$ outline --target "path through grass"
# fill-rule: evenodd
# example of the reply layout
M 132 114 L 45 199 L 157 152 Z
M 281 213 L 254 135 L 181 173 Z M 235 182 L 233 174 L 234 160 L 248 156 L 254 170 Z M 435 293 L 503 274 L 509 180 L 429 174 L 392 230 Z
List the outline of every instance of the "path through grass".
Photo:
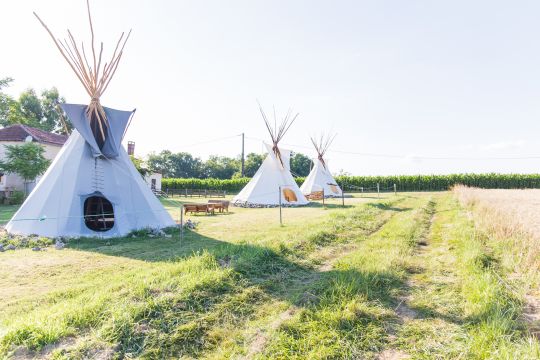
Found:
M 371 358 L 511 358 L 515 354 L 522 358 L 537 358 L 538 342 L 529 336 L 520 319 L 522 305 L 519 291 L 508 287 L 496 253 L 491 250 L 489 242 L 475 231 L 473 222 L 449 193 L 393 195 L 383 199 L 355 200 L 351 207 L 286 209 L 286 226 L 280 227 L 275 218 L 275 209 L 234 209 L 232 214 L 212 217 L 193 216 L 201 222 L 197 231 L 188 232 L 182 241 L 177 238 L 130 238 L 101 242 L 82 240 L 61 251 L 34 252 L 23 250 L 0 254 L 0 356 L 45 357 L 61 359 L 102 358 L 208 358 L 212 359 Z

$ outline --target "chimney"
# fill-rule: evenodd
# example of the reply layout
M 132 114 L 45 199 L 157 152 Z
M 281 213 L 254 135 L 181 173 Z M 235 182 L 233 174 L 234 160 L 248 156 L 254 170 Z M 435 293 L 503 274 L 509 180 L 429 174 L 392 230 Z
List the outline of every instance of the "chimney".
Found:
M 135 142 L 133 141 L 128 141 L 128 147 L 127 149 L 128 155 L 133 156 L 134 156 L 135 144 Z

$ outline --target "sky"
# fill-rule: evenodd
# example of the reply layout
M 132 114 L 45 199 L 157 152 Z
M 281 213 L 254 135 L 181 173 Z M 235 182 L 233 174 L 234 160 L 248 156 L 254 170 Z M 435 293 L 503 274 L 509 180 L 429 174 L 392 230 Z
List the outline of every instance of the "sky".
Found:
M 268 112 L 283 116 L 290 107 L 300 115 L 283 140 L 282 147 L 314 156 L 309 137 L 325 132 L 338 134 L 327 156 L 332 171 L 357 175 L 432 174 L 471 172 L 532 173 L 540 170 L 540 147 L 537 139 L 540 128 L 540 21 L 540 1 L 397 1 L 231 0 L 227 1 L 117 0 L 91 0 L 96 38 L 104 42 L 105 54 L 110 55 L 121 31 L 133 29 L 118 71 L 101 100 L 104 106 L 127 110 L 136 108 L 137 112 L 124 140 L 136 141 L 136 154 L 141 156 L 164 149 L 189 152 L 204 159 L 211 155 L 238 156 L 241 150 L 241 133 L 245 134 L 245 151 L 263 153 L 262 141 L 270 139 L 257 107 L 257 99 Z M 85 0 L 0 0 L 2 45 L 0 52 L 0 78 L 8 76 L 16 80 L 6 92 L 14 96 L 30 87 L 40 90 L 56 86 L 69 103 L 89 103 L 88 96 L 32 13 L 36 11 L 56 35 L 63 38 L 67 28 L 89 45 L 89 36 Z

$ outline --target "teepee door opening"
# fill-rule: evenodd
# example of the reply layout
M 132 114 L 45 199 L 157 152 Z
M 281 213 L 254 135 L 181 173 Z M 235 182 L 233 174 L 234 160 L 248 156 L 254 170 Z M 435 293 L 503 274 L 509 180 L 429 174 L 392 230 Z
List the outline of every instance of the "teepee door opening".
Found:
M 114 211 L 112 203 L 106 198 L 98 194 L 87 197 L 84 203 L 84 215 L 85 225 L 91 230 L 99 232 L 104 232 L 113 228 L 115 221 Z
M 92 112 L 89 117 L 90 123 L 90 127 L 91 129 L 97 144 L 100 150 L 102 150 L 106 140 L 106 133 L 107 135 L 106 129 L 107 125 L 105 120 L 100 119 L 96 112 Z

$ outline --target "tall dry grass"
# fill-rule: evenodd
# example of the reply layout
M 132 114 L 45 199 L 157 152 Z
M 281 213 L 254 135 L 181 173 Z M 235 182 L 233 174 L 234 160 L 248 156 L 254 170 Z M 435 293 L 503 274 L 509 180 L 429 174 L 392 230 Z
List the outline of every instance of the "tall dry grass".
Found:
M 538 284 L 540 264 L 540 190 L 535 189 L 523 190 L 489 189 L 481 189 L 458 185 L 452 189 L 460 204 L 470 210 L 477 229 L 490 239 L 495 241 L 486 241 L 486 246 L 494 247 L 501 253 L 504 264 L 517 274 L 526 275 L 523 279 L 530 287 Z

